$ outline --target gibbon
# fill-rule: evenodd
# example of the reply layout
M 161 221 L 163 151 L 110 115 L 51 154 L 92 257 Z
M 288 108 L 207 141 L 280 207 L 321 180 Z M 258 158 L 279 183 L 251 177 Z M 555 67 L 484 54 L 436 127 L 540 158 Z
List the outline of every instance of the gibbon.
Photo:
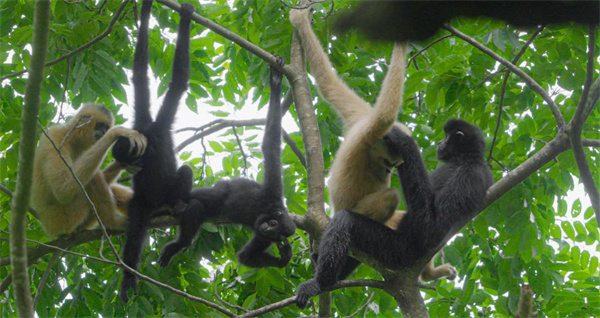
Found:
M 336 154 L 330 170 L 329 189 L 332 211 L 351 210 L 395 229 L 404 212 L 396 210 L 399 204 L 399 195 L 398 190 L 390 187 L 391 170 L 403 163 L 403 156 L 397 143 L 400 135 L 412 134 L 406 126 L 395 121 L 402 103 L 402 96 L 406 64 L 405 60 L 407 45 L 397 43 L 394 48 L 390 65 L 374 107 L 370 106 L 356 94 L 338 77 L 312 29 L 308 16 L 309 10 L 299 10 L 291 9 L 290 14 L 290 21 L 300 35 L 303 47 L 311 65 L 311 73 L 316 79 L 318 88 L 323 98 L 333 105 L 342 118 L 346 128 L 345 138 Z M 432 264 L 428 264 L 422 277 L 423 280 L 431 280 L 446 276 L 453 279 L 457 271 L 449 264 L 434 269 Z M 360 263 L 349 257 L 342 279 L 350 274 Z
M 457 16 L 476 17 L 482 16 L 503 20 L 517 28 L 531 28 L 540 25 L 575 22 L 582 24 L 598 25 L 600 21 L 600 0 L 588 1 L 556 0 L 550 1 L 410 1 L 394 0 L 392 1 L 364 1 L 353 10 L 344 14 L 336 21 L 335 28 L 342 31 L 355 28 L 365 33 L 369 38 L 399 41 L 411 41 L 424 40 L 434 35 L 446 23 Z
M 113 183 L 124 166 L 114 162 L 101 172 L 99 168 L 111 145 L 120 137 L 126 138 L 130 143 L 133 157 L 138 157 L 144 152 L 146 145 L 146 138 L 137 132 L 120 126 L 113 127 L 114 119 L 110 111 L 100 104 L 84 104 L 74 117 L 63 124 L 53 126 L 48 129 L 48 134 L 84 186 L 104 225 L 113 229 L 124 229 L 127 219 L 125 215 L 127 203 L 132 197 L 131 189 Z M 37 149 L 34 166 L 34 174 L 31 199 L 31 206 L 39 213 L 38 217 L 47 234 L 53 238 L 70 234 L 77 231 L 92 228 L 97 224 L 97 220 L 87 199 L 66 165 L 62 161 L 59 154 L 47 137 L 43 136 Z
M 252 180 L 242 178 L 219 182 L 212 187 L 194 189 L 191 194 L 191 199 L 186 209 L 176 212 L 180 221 L 180 231 L 177 239 L 165 245 L 161 253 L 159 264 L 164 267 L 168 265 L 172 257 L 184 248 L 190 245 L 194 237 L 204 222 L 211 219 L 221 219 L 227 222 L 241 224 L 253 229 L 254 233 L 252 237 L 237 255 L 239 260 L 243 265 L 251 267 L 267 267 L 271 266 L 282 267 L 286 266 L 292 257 L 292 248 L 286 238 L 295 233 L 296 227 L 283 202 L 283 185 L 281 171 L 281 88 L 282 73 L 271 65 L 270 72 L 270 84 L 271 92 L 266 126 L 262 146 L 262 150 L 264 158 L 264 180 L 262 184 Z M 276 243 L 280 253 L 279 259 L 265 251 L 272 243 Z M 284 66 L 284 60 L 278 57 L 279 65 Z
M 438 159 L 444 163 L 429 176 L 416 142 L 407 134 L 401 133 L 397 142 L 405 162 L 397 168 L 408 209 L 395 231 L 370 219 L 351 211 L 343 210 L 336 213 L 323 233 L 320 245 L 320 253 L 315 278 L 299 285 L 296 301 L 300 308 L 304 308 L 309 298 L 316 295 L 329 288 L 338 280 L 351 245 L 376 258 L 385 266 L 392 269 L 413 265 L 415 260 L 438 251 L 455 234 L 479 212 L 484 205 L 487 190 L 493 183 L 493 176 L 484 159 L 485 144 L 483 134 L 479 128 L 462 120 L 453 119 L 444 124 L 445 139 L 438 144 L 437 151 Z
M 188 86 L 190 61 L 189 50 L 191 18 L 194 12 L 194 5 L 187 3 L 181 3 L 179 27 L 172 70 L 172 77 L 161 108 L 155 120 L 150 116 L 150 96 L 148 78 L 148 32 L 150 15 L 153 1 L 142 2 L 141 20 L 133 63 L 133 79 L 135 105 L 134 128 L 148 138 L 147 149 L 139 160 L 132 160 L 126 151 L 130 146 L 128 139 L 119 139 L 113 147 L 113 156 L 120 162 L 133 163 L 142 167 L 141 171 L 133 176 L 134 195 L 128 206 L 129 221 L 126 233 L 126 241 L 123 253 L 123 262 L 137 271 L 147 234 L 147 227 L 153 211 L 167 205 L 173 207 L 188 200 L 193 181 L 193 173 L 190 167 L 182 166 L 178 170 L 171 132 L 171 128 L 180 99 Z M 133 274 L 124 270 L 124 276 L 121 284 L 120 297 L 123 302 L 128 302 L 128 289 L 133 288 L 136 294 L 138 290 L 137 277 Z

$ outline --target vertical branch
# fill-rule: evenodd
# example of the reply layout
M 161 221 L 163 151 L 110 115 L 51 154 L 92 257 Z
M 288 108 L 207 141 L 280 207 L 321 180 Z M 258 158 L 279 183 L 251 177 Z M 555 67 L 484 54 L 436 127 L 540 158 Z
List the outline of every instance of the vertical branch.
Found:
M 580 178 L 584 185 L 585 190 L 589 196 L 595 215 L 597 223 L 600 227 L 600 195 L 593 179 L 592 174 L 584 150 L 581 136 L 586 117 L 586 110 L 588 103 L 588 99 L 592 104 L 588 108 L 592 108 L 598 98 L 598 80 L 592 85 L 594 70 L 594 62 L 595 34 L 594 27 L 590 27 L 588 47 L 587 70 L 586 81 L 583 87 L 582 94 L 574 116 L 569 125 L 569 134 L 571 145 L 577 166 L 580 173 Z M 591 90 L 593 96 L 589 96 Z
M 293 76 L 287 77 L 292 87 L 296 110 L 299 119 L 300 127 L 304 143 L 307 162 L 308 186 L 308 194 L 307 199 L 308 209 L 305 216 L 309 230 L 315 230 L 311 233 L 321 233 L 328 223 L 328 219 L 325 213 L 324 202 L 324 161 L 322 151 L 322 145 L 318 125 L 311 98 L 309 85 L 306 73 L 306 67 L 305 56 L 301 44 L 299 35 L 294 31 L 291 47 L 291 59 L 290 66 L 295 69 Z
M 27 80 L 21 123 L 18 172 L 15 196 L 12 201 L 12 208 L 10 230 L 10 242 L 11 262 L 14 285 L 14 293 L 18 316 L 23 317 L 33 317 L 34 313 L 27 269 L 27 251 L 25 242 L 26 226 L 26 214 L 30 197 L 33 172 L 33 166 L 36 144 L 36 126 L 40 104 L 40 92 L 48 46 L 48 31 L 50 19 L 50 2 L 46 0 L 39 0 L 35 2 L 34 15 L 34 25 L 32 47 L 32 55 L 29 68 L 29 76 Z

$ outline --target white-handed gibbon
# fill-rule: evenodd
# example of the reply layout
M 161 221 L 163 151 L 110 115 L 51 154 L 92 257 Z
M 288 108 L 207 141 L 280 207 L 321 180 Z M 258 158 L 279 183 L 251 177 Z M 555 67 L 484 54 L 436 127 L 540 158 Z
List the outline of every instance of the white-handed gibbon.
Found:
M 478 127 L 459 119 L 451 119 L 443 126 L 447 137 L 438 144 L 437 151 L 438 158 L 443 164 L 429 175 L 417 144 L 409 135 L 401 133 L 397 136 L 395 142 L 402 154 L 405 162 L 397 168 L 408 210 L 399 223 L 397 229 L 393 230 L 354 212 L 343 210 L 336 213 L 325 230 L 321 239 L 319 257 L 315 277 L 299 285 L 296 302 L 300 308 L 304 308 L 309 298 L 317 295 L 331 287 L 340 278 L 343 273 L 350 248 L 354 247 L 374 257 L 389 269 L 396 269 L 414 265 L 416 260 L 436 252 L 484 207 L 487 189 L 493 184 L 493 175 L 484 159 L 485 143 L 483 134 Z
M 245 225 L 253 230 L 253 236 L 237 254 L 239 260 L 243 265 L 251 267 L 267 267 L 271 266 L 282 267 L 287 265 L 292 257 L 292 248 L 287 238 L 295 233 L 296 227 L 283 202 L 283 186 L 281 170 L 281 88 L 282 74 L 277 68 L 270 66 L 270 85 L 271 91 L 266 125 L 261 149 L 263 154 L 264 178 L 262 184 L 253 180 L 241 178 L 221 181 L 209 188 L 197 188 L 191 192 L 189 205 L 182 211 L 175 211 L 180 221 L 180 231 L 177 239 L 170 242 L 163 248 L 159 262 L 162 267 L 167 266 L 174 255 L 191 244 L 192 240 L 204 222 L 211 219 L 221 219 L 227 222 Z M 280 257 L 273 256 L 267 250 L 274 242 L 280 251 Z M 279 65 L 284 66 L 284 60 L 278 57 Z
M 148 42 L 149 22 L 153 0 L 143 0 L 141 11 L 141 21 L 134 55 L 132 84 L 134 88 L 135 111 L 134 128 L 148 138 L 147 149 L 139 159 L 131 158 L 127 151 L 131 146 L 127 139 L 119 139 L 113 147 L 113 155 L 118 162 L 139 164 L 142 170 L 133 176 L 133 184 L 134 194 L 128 206 L 129 221 L 126 233 L 126 240 L 123 252 L 123 262 L 137 271 L 146 237 L 148 225 L 154 211 L 166 205 L 172 207 L 179 203 L 187 202 L 193 181 L 193 171 L 189 166 L 183 166 L 178 169 L 171 130 L 180 99 L 188 86 L 190 67 L 189 45 L 190 39 L 191 18 L 194 12 L 194 6 L 189 3 L 181 3 L 180 19 L 171 74 L 171 81 L 155 121 L 150 114 L 150 94 L 148 76 Z M 132 288 L 137 293 L 138 289 L 137 276 L 124 270 L 124 276 L 121 284 L 120 297 L 123 302 L 128 302 L 128 290 Z
M 395 229 L 404 212 L 396 210 L 399 203 L 399 190 L 390 187 L 390 179 L 391 171 L 403 162 L 403 157 L 396 143 L 399 134 L 411 135 L 410 131 L 404 124 L 395 121 L 402 103 L 404 78 L 405 74 L 407 45 L 398 43 L 394 47 L 392 58 L 379 95 L 373 108 L 363 100 L 338 77 L 310 25 L 309 10 L 299 10 L 291 9 L 290 14 L 290 21 L 300 35 L 303 46 L 311 66 L 311 74 L 315 77 L 318 88 L 323 98 L 333 105 L 342 118 L 346 128 L 345 138 L 336 154 L 330 170 L 330 178 L 328 184 L 332 211 L 351 210 Z M 453 278 L 457 271 L 450 265 L 443 265 L 438 268 L 433 268 L 432 264 L 428 264 L 422 277 L 423 280 L 431 280 L 446 276 Z M 360 263 L 354 259 L 349 258 L 342 276 L 347 276 Z
M 113 183 L 116 178 L 124 167 L 114 162 L 102 172 L 99 168 L 109 149 L 119 137 L 127 138 L 132 146 L 129 150 L 136 151 L 130 155 L 134 157 L 140 156 L 146 148 L 146 138 L 138 132 L 119 126 L 113 127 L 114 119 L 110 111 L 102 105 L 94 104 L 85 104 L 74 117 L 63 124 L 53 126 L 48 129 L 48 134 L 84 186 L 104 225 L 114 229 L 124 229 L 127 219 L 125 215 L 127 203 L 132 197 L 131 189 Z M 48 235 L 53 238 L 63 235 L 68 235 L 76 231 L 91 228 L 97 224 L 97 220 L 87 199 L 66 165 L 62 161 L 59 154 L 47 137 L 42 136 L 37 149 L 34 166 L 34 175 L 32 188 L 31 205 L 38 213 L 39 220 Z

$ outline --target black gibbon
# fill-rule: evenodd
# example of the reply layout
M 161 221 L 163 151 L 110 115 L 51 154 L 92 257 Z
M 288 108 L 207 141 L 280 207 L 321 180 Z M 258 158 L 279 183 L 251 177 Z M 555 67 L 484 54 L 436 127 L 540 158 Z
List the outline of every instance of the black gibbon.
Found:
M 139 264 L 142 251 L 147 235 L 147 227 L 153 211 L 165 205 L 173 206 L 179 202 L 187 201 L 193 182 L 193 173 L 190 167 L 184 166 L 178 169 L 171 132 L 171 128 L 180 99 L 187 88 L 189 77 L 189 49 L 191 17 L 194 11 L 194 6 L 188 3 L 181 3 L 179 30 L 175 49 L 171 80 L 162 105 L 154 121 L 150 114 L 150 96 L 148 78 L 148 25 L 153 1 L 142 1 L 141 22 L 134 56 L 132 81 L 134 88 L 135 108 L 134 129 L 142 133 L 148 140 L 147 148 L 142 157 L 134 163 L 141 166 L 142 170 L 133 176 L 134 195 L 129 205 L 129 223 L 126 233 L 127 237 L 123 253 L 123 261 L 132 268 L 137 269 Z M 128 302 L 128 290 L 132 287 L 137 294 L 137 276 L 125 271 L 121 285 L 120 296 L 122 301 Z M 122 150 L 129 148 L 127 139 L 119 139 L 113 148 L 113 157 L 122 162 L 131 162 L 130 157 Z
M 241 224 L 253 229 L 253 236 L 237 254 L 239 260 L 243 265 L 251 267 L 283 267 L 287 265 L 292 256 L 292 250 L 287 238 L 295 233 L 296 227 L 283 202 L 283 187 L 281 171 L 281 87 L 282 73 L 271 65 L 270 72 L 270 85 L 271 91 L 265 131 L 261 148 L 264 158 L 264 180 L 262 184 L 252 180 L 242 178 L 219 182 L 210 188 L 198 188 L 193 190 L 190 195 L 191 199 L 186 209 L 176 212 L 180 222 L 180 230 L 177 239 L 165 245 L 161 253 L 159 262 L 162 267 L 167 266 L 174 255 L 190 244 L 204 222 L 211 219 L 219 219 L 227 222 Z M 279 259 L 265 251 L 272 243 L 276 243 L 280 253 Z M 284 59 L 278 58 L 280 65 L 284 65 Z
M 146 138 L 136 131 L 119 126 L 113 127 L 114 121 L 113 115 L 106 107 L 96 104 L 85 104 L 74 117 L 63 124 L 53 126 L 48 129 L 48 134 L 52 141 L 45 137 L 41 137 L 35 158 L 31 202 L 31 206 L 37 211 L 40 222 L 48 235 L 53 238 L 70 234 L 77 231 L 91 228 L 97 225 L 97 220 L 88 201 L 52 143 L 59 147 L 63 156 L 70 165 L 94 204 L 101 220 L 106 227 L 114 229 L 124 229 L 127 223 L 126 206 L 132 195 L 131 189 L 113 183 L 124 167 L 114 162 L 101 172 L 100 166 L 110 147 L 120 137 L 126 138 L 133 147 L 124 149 L 125 152 L 136 151 L 130 155 L 137 158 L 146 148 Z
M 352 28 L 357 28 L 371 38 L 398 41 L 407 41 L 424 40 L 434 35 L 442 26 L 453 18 L 461 16 L 470 17 L 476 17 L 483 16 L 500 19 L 518 28 L 526 28 L 555 23 L 565 23 L 572 22 L 597 25 L 600 23 L 600 0 L 588 1 L 556 0 L 550 1 L 414 1 L 396 0 L 394 1 L 364 1 L 355 9 L 341 16 L 336 23 L 335 27 L 342 31 Z
M 375 105 L 371 107 L 355 93 L 338 77 L 312 29 L 308 16 L 309 10 L 290 10 L 290 21 L 299 33 L 305 51 L 311 66 L 311 73 L 316 79 L 318 88 L 323 98 L 333 105 L 342 118 L 346 128 L 345 138 L 336 154 L 330 170 L 330 178 L 328 182 L 332 211 L 350 210 L 382 223 L 394 229 L 404 212 L 396 210 L 399 204 L 399 190 L 390 187 L 390 176 L 392 170 L 403 162 L 402 153 L 396 143 L 399 134 L 411 135 L 409 129 L 396 120 L 401 105 L 406 64 L 406 44 L 395 44 L 391 62 Z M 422 276 L 422 280 L 431 280 L 446 276 L 452 279 L 457 273 L 451 265 L 443 265 L 435 269 L 429 263 Z M 347 276 L 360 263 L 350 257 L 343 277 Z
M 483 134 L 479 128 L 462 120 L 452 119 L 443 126 L 447 137 L 438 144 L 437 151 L 438 159 L 444 163 L 429 176 L 416 142 L 408 135 L 401 133 L 396 141 L 404 158 L 404 163 L 397 168 L 408 209 L 395 231 L 359 214 L 345 210 L 336 213 L 323 234 L 320 246 L 320 253 L 316 273 L 316 277 L 300 285 L 296 301 L 299 307 L 304 308 L 309 298 L 332 286 L 337 281 L 351 245 L 379 260 L 384 266 L 393 269 L 412 265 L 415 260 L 439 250 L 447 241 L 478 213 L 485 203 L 486 192 L 493 182 L 493 176 L 484 159 L 485 144 Z

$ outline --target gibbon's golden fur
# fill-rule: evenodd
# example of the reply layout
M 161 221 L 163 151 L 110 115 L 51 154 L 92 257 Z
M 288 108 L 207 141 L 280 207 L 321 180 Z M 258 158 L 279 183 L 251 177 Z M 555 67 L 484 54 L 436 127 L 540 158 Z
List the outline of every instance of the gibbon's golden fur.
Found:
M 315 77 L 319 91 L 324 99 L 332 104 L 342 118 L 346 129 L 345 138 L 336 154 L 330 170 L 330 178 L 328 184 L 332 211 L 350 210 L 382 223 L 395 230 L 405 211 L 396 211 L 399 204 L 399 194 L 397 189 L 390 187 L 391 170 L 403 162 L 402 154 L 394 151 L 393 144 L 386 142 L 387 135 L 397 129 L 411 136 L 410 130 L 403 123 L 395 122 L 402 103 L 407 47 L 407 43 L 395 43 L 388 71 L 384 79 L 381 90 L 373 107 L 361 98 L 340 79 L 319 42 L 310 25 L 309 10 L 301 10 L 291 9 L 290 14 L 290 21 L 299 34 L 311 67 L 311 74 Z M 430 261 L 421 275 L 421 279 L 427 281 L 447 276 L 453 279 L 457 272 L 451 265 L 445 264 L 435 268 Z
M 110 111 L 100 104 L 85 104 L 72 119 L 63 124 L 54 126 L 48 129 L 49 135 L 84 186 L 104 225 L 109 228 L 118 229 L 125 229 L 127 204 L 132 197 L 132 192 L 130 188 L 113 183 L 124 167 L 114 162 L 102 172 L 100 166 L 110 147 L 121 136 L 129 138 L 137 148 L 131 147 L 140 155 L 145 150 L 146 138 L 136 131 L 119 126 L 113 127 L 114 119 Z M 97 221 L 83 192 L 51 143 L 45 135 L 41 137 L 36 153 L 31 201 L 31 205 L 38 213 L 39 219 L 47 234 L 53 238 L 64 235 L 68 235 L 76 231 L 90 228 L 97 225 Z

